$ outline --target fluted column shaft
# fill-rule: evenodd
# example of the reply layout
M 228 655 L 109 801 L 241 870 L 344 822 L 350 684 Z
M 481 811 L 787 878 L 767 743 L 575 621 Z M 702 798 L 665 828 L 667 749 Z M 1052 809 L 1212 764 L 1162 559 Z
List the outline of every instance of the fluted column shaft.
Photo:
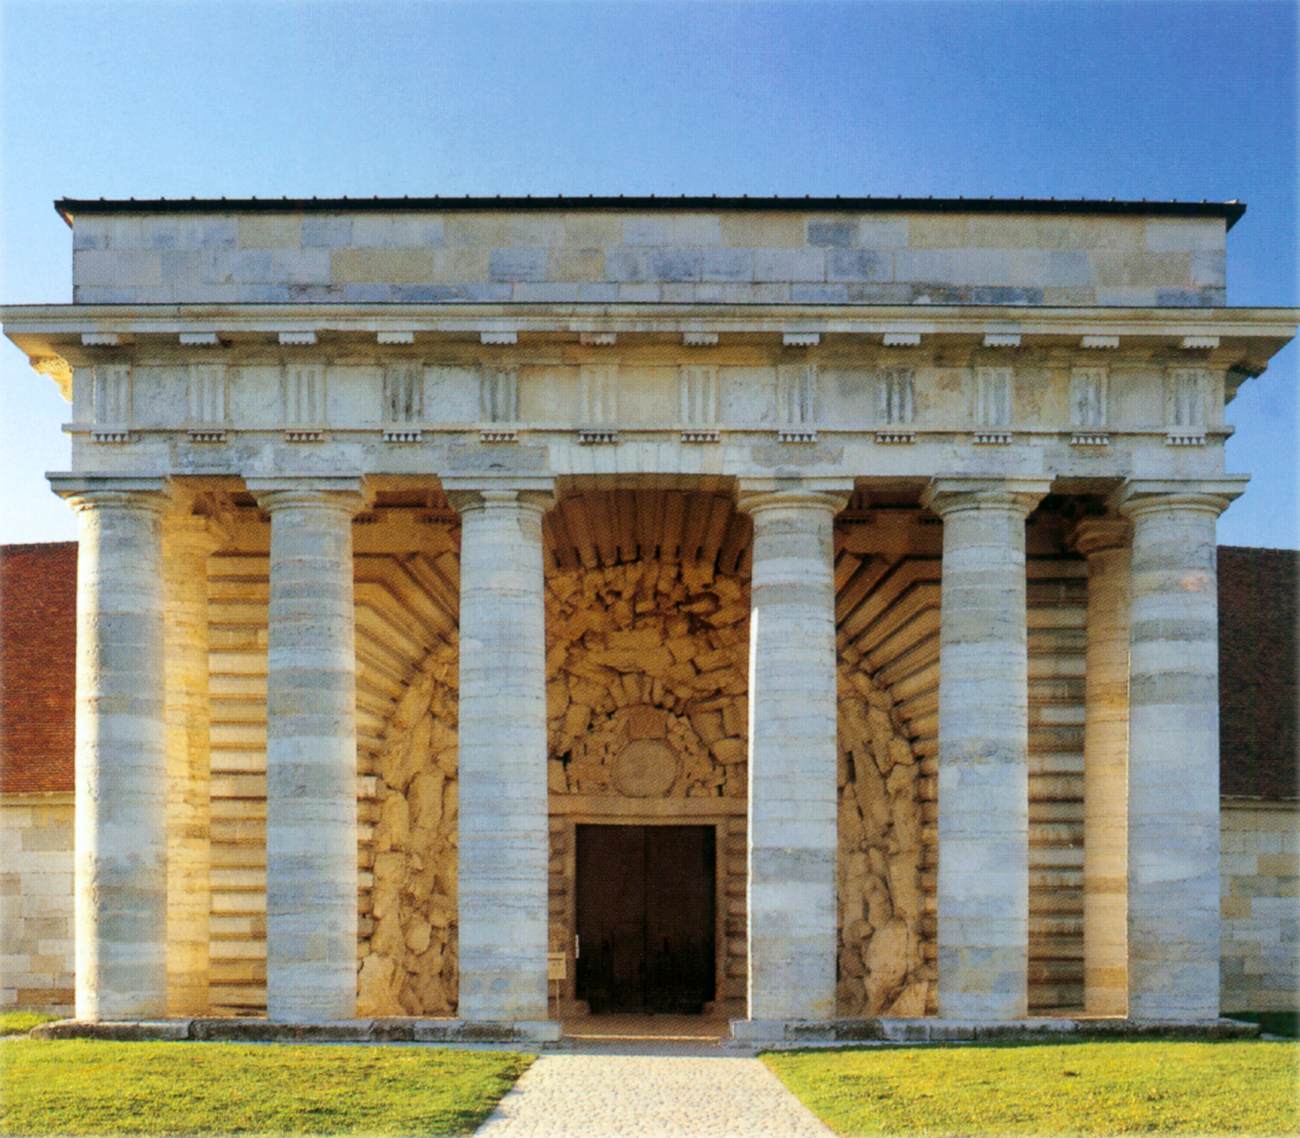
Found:
M 540 1021 L 547 1017 L 548 881 L 548 823 L 542 515 L 550 500 L 549 493 L 501 488 L 451 490 L 449 497 L 462 516 L 461 557 L 459 715 L 459 1017 L 473 1021 Z
M 162 516 L 169 500 L 162 480 L 97 480 L 93 485 L 66 478 L 53 483 L 78 512 L 80 529 L 78 559 L 76 700 L 75 923 L 76 1016 L 86 1021 L 158 1018 L 166 1011 L 165 954 L 165 765 Z
M 208 559 L 221 540 L 210 519 L 177 512 L 167 516 L 163 525 L 166 683 L 165 687 L 167 879 L 167 1012 L 173 1016 L 206 1014 L 209 1005 L 210 883 L 210 759 Z
M 306 485 L 282 488 L 253 486 L 271 518 L 267 699 L 267 1017 L 284 1022 L 321 1022 L 355 1015 L 357 958 L 357 844 L 354 608 L 351 521 L 362 500 L 357 490 Z
M 1128 955 L 1129 1015 L 1136 1019 L 1199 1021 L 1218 1016 L 1220 974 L 1218 639 L 1216 546 L 1216 517 L 1228 504 L 1229 494 L 1171 490 L 1147 492 L 1131 484 L 1119 507 L 1133 521 L 1128 806 Z
M 749 690 L 748 1013 L 750 1020 L 825 1020 L 834 1016 L 836 979 L 837 737 L 836 662 L 833 569 L 833 520 L 848 494 L 796 489 L 742 490 L 739 506 L 751 514 L 754 526 L 750 629 Z
M 1074 546 L 1087 557 L 1088 579 L 1085 704 L 1084 825 L 1084 975 L 1085 1011 L 1098 1015 L 1124 1015 L 1127 1010 L 1127 843 L 1129 712 L 1129 591 L 1131 526 L 1119 519 L 1099 518 L 1082 520 L 1074 534 Z
M 928 489 L 925 503 L 943 518 L 939 716 L 939 828 L 938 907 L 939 1013 L 945 1018 L 995 1020 L 1020 1018 L 1027 1014 L 1028 910 L 1028 742 L 1025 520 L 1047 485 L 1026 480 L 952 480 L 938 480 Z

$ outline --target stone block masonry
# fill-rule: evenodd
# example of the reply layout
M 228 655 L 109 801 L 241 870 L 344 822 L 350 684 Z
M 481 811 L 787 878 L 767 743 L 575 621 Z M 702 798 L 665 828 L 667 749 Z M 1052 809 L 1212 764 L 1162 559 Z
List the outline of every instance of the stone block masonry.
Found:
M 1122 507 L 1134 524 L 1131 582 L 1128 876 L 1129 1014 L 1139 1019 L 1204 1021 L 1218 1016 L 1219 967 L 1218 903 L 1219 893 L 1218 624 L 1214 529 L 1217 517 L 1235 495 L 1230 484 L 1218 494 L 1161 493 L 1163 487 L 1130 482 Z
M 824 1028 L 839 1013 L 924 1011 L 991 1025 L 1080 1004 L 1086 975 L 1138 1019 L 1202 1023 L 1215 1016 L 1219 974 L 1214 516 L 1244 482 L 1224 474 L 1225 404 L 1294 335 L 1295 313 L 1223 308 L 1224 241 L 1241 203 L 695 198 L 60 202 L 74 241 L 74 304 L 5 307 L 5 331 L 72 402 L 70 472 L 51 479 L 80 509 L 76 868 L 78 1012 L 88 1021 L 153 1016 L 202 1004 L 204 831 L 207 826 L 208 1010 L 267 1013 L 297 1029 L 372 1009 L 539 1026 L 548 1014 L 547 948 L 565 947 L 577 819 L 713 826 L 720 999 L 748 998 L 748 1037 Z M 1085 566 L 1066 524 L 1127 515 L 1134 531 L 1128 570 L 1116 556 L 1109 609 L 1085 605 Z M 225 543 L 207 559 L 163 542 L 163 518 L 218 521 Z M 1099 706 L 1124 684 L 1123 580 L 1128 575 L 1128 712 Z M 208 576 L 208 692 L 197 640 Z M 1125 720 L 1131 748 L 1122 778 L 1115 724 Z M 1261 851 L 1256 876 L 1284 869 Z
M 84 1020 L 157 1018 L 166 1012 L 166 754 L 162 518 L 170 498 L 161 479 L 143 479 L 108 490 L 68 477 L 57 484 L 77 510 L 80 526 L 78 577 L 76 782 L 78 802 L 75 834 L 76 1012 Z
M 6 795 L 0 802 L 0 1010 L 23 1008 L 55 1012 L 71 1010 L 74 995 L 73 846 L 73 795 L 57 794 Z
M 1225 799 L 1221 815 L 1221 917 L 1222 921 L 1220 1006 L 1225 1010 L 1300 1010 L 1300 806 L 1295 802 Z
M 832 527 L 834 515 L 845 504 L 848 487 L 829 485 L 771 490 L 754 485 L 745 488 L 739 503 L 753 518 L 754 531 L 749 673 L 749 1018 L 757 1020 L 825 1020 L 834 1017 L 836 1001 L 837 716 Z
M 498 488 L 452 491 L 452 500 L 462 513 L 462 583 L 460 617 L 459 776 L 459 1015 L 470 1021 L 538 1021 L 547 1019 L 547 850 L 546 715 L 542 517 L 550 496 L 548 486 L 505 483 Z
M 272 216 L 87 214 L 78 218 L 74 254 L 74 295 L 80 303 L 345 302 L 684 302 L 933 303 L 1205 306 L 1224 304 L 1225 227 L 1222 218 L 1067 217 L 1042 214 L 991 216 L 969 213 L 726 211 L 586 212 L 561 208 L 553 212 L 505 218 L 490 212 L 285 213 Z
M 989 480 L 935 481 L 928 492 L 928 503 L 944 520 L 939 732 L 939 1014 L 958 1019 L 1003 1019 L 1024 1017 L 1028 1010 L 1028 728 L 1024 522 L 1047 488 L 1042 482 Z
M 351 560 L 351 518 L 363 501 L 355 486 L 327 488 L 270 483 L 260 488 L 271 520 L 270 595 L 268 634 L 266 799 L 268 1017 L 290 1023 L 351 1018 L 356 1011 L 357 841 L 354 608 Z

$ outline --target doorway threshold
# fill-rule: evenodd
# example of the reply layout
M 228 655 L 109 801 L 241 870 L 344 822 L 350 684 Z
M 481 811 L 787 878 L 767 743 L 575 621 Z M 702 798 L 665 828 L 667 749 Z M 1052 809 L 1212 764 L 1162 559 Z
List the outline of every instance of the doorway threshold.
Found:
M 568 1017 L 563 1020 L 564 1039 L 592 1042 L 672 1042 L 716 1044 L 730 1036 L 730 1020 L 724 1015 L 624 1014 L 611 1013 Z

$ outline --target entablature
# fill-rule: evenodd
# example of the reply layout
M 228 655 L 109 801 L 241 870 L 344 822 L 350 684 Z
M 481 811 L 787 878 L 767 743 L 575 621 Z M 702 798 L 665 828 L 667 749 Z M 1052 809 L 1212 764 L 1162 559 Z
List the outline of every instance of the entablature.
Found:
M 1020 306 L 912 305 L 454 304 L 321 304 L 233 305 L 53 305 L 0 307 L 5 330 L 39 370 L 56 373 L 59 359 L 69 366 L 92 363 L 106 351 L 166 358 L 219 351 L 314 350 L 334 356 L 419 354 L 441 349 L 554 348 L 570 346 L 621 355 L 630 348 L 686 348 L 692 353 L 757 346 L 793 351 L 856 354 L 866 350 L 1022 353 L 1031 349 L 1077 350 L 1088 354 L 1178 352 L 1251 375 L 1262 371 L 1273 354 L 1294 335 L 1300 311 L 1282 308 L 1049 308 Z
M 56 377 L 72 402 L 73 467 L 248 474 L 261 470 L 337 468 L 399 472 L 429 469 L 439 448 L 499 463 L 509 454 L 544 453 L 553 472 L 625 470 L 762 474 L 773 469 L 883 471 L 920 475 L 951 467 L 1044 470 L 1060 475 L 1221 469 L 1225 402 L 1294 332 L 1295 311 L 1248 309 L 1025 309 L 961 306 L 359 305 L 57 306 L 5 308 L 6 330 L 39 369 Z

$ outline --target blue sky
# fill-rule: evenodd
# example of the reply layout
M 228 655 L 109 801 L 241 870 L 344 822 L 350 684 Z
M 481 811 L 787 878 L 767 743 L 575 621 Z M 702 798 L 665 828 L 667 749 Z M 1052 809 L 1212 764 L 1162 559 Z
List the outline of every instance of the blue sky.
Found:
M 518 4 L 215 2 L 149 4 L 0 0 L 0 299 L 12 303 L 70 300 L 70 234 L 49 205 L 58 196 L 693 193 L 1058 196 L 1243 199 L 1250 210 L 1230 235 L 1229 300 L 1232 305 L 1297 305 L 1297 20 L 1292 3 L 991 2 Z M 1300 547 L 1296 461 L 1298 352 L 1293 345 L 1230 406 L 1229 470 L 1253 475 L 1252 487 L 1219 524 L 1226 543 Z M 71 512 L 45 487 L 44 470 L 66 468 L 65 405 L 6 340 L 0 354 L 0 542 L 55 540 L 75 535 Z

